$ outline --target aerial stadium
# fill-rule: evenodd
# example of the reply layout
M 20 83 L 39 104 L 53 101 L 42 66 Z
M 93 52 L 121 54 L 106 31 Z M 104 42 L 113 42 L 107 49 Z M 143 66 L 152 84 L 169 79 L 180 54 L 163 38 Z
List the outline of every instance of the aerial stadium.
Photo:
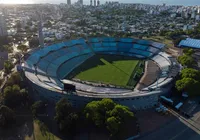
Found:
M 134 110 L 150 108 L 157 104 L 160 96 L 169 92 L 174 78 L 179 73 L 179 65 L 175 58 L 164 52 L 165 45 L 161 43 L 151 41 L 128 38 L 116 38 L 107 37 L 103 38 L 95 38 L 71 40 L 52 45 L 33 51 L 23 64 L 24 73 L 27 81 L 34 91 L 31 95 L 35 98 L 45 100 L 51 102 L 55 102 L 65 96 L 75 107 L 81 107 L 94 100 L 98 100 L 104 98 L 111 98 L 116 102 L 127 106 Z

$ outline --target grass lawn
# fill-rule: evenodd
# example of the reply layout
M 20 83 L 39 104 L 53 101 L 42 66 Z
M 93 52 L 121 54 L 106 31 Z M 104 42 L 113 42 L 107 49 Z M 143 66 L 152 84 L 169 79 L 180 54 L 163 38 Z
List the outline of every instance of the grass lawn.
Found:
M 124 56 L 104 55 L 95 55 L 95 56 L 91 58 L 86 61 L 72 72 L 70 75 L 72 76 L 67 78 L 74 78 L 86 81 L 96 82 L 100 82 L 108 84 L 116 85 L 124 87 L 129 86 L 135 86 L 135 85 L 130 85 L 128 84 L 130 80 L 130 79 L 134 78 L 131 76 L 134 76 L 133 72 L 135 72 L 135 68 L 137 67 L 139 62 L 142 62 L 139 60 L 134 59 L 131 57 Z M 135 82 L 133 82 L 133 84 L 137 83 Z
M 147 38 L 146 37 L 142 38 L 145 39 L 150 40 L 158 42 L 165 44 L 166 44 L 166 47 L 170 47 L 174 46 L 172 40 L 166 38 L 162 36 L 151 36 Z
M 40 140 L 60 140 L 60 139 L 48 131 L 45 131 L 43 132 L 40 127 L 39 123 L 36 119 L 36 121 L 34 121 L 33 128 L 34 126 L 33 131 L 33 135 L 29 137 L 30 136 L 26 136 L 25 139 L 26 140 L 33 140 L 31 139 Z

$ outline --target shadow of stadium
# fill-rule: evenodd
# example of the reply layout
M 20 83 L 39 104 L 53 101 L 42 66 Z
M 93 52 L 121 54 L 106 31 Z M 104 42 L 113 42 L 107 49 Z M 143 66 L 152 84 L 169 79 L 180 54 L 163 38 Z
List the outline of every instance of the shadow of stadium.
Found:
M 104 54 L 98 54 L 96 55 L 95 55 L 84 62 L 79 66 L 76 68 L 69 74 L 63 79 L 71 79 L 81 72 L 84 71 L 86 71 L 90 69 L 95 67 L 100 66 L 106 65 L 105 63 L 100 60 L 103 59 L 110 63 L 113 66 L 117 69 L 124 73 L 124 74 L 129 75 L 129 74 L 120 68 L 112 64 L 116 61 L 125 60 L 139 60 L 136 58 L 127 56 L 117 55 L 112 55 L 108 54 L 110 55 Z

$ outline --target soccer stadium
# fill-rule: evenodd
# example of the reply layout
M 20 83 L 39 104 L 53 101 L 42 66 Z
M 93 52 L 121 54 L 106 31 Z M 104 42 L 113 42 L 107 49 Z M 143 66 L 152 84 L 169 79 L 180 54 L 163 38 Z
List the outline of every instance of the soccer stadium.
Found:
M 169 92 L 173 79 L 179 72 L 179 65 L 176 60 L 176 59 L 164 52 L 165 45 L 157 42 L 128 38 L 118 38 L 107 37 L 103 38 L 93 38 L 72 40 L 40 48 L 32 52 L 25 61 L 23 65 L 24 73 L 27 81 L 34 91 L 31 95 L 35 98 L 53 102 L 55 102 L 65 96 L 75 107 L 81 107 L 94 100 L 98 100 L 104 98 L 111 98 L 116 102 L 127 106 L 134 110 L 149 108 L 157 104 L 160 96 Z

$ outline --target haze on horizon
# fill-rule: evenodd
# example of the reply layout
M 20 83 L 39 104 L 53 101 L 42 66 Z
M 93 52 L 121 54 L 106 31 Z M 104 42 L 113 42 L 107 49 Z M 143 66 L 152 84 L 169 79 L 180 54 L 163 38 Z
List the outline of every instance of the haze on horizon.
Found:
M 154 4 L 158 5 L 165 3 L 168 5 L 186 5 L 184 6 L 200 5 L 200 0 L 100 0 L 101 3 L 105 3 L 107 1 L 118 1 L 122 3 L 137 3 Z M 0 0 L 0 3 L 9 4 L 24 4 L 41 3 L 52 3 L 54 4 L 65 3 L 68 1 L 66 0 L 5 0 L 7 1 L 3 0 Z M 83 0 L 84 2 L 84 4 L 89 4 L 90 0 Z M 72 0 L 72 3 L 76 2 L 78 0 Z

